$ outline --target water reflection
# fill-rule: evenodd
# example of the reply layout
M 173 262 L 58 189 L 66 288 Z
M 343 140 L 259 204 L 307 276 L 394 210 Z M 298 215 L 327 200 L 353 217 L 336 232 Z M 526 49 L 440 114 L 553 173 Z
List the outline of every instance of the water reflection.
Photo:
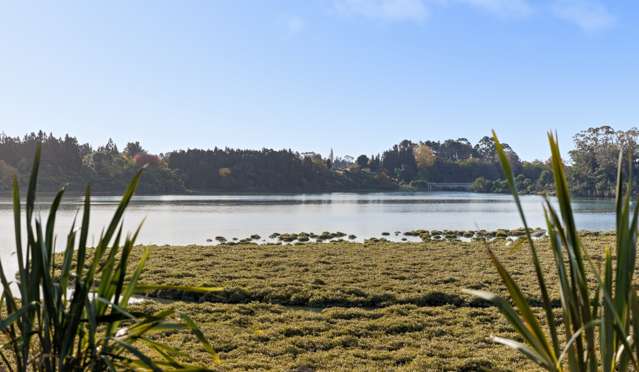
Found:
M 139 240 L 142 243 L 167 244 L 205 244 L 206 240 L 218 236 L 243 238 L 255 233 L 265 237 L 274 232 L 307 232 L 340 231 L 357 235 L 359 239 L 378 237 L 385 231 L 406 231 L 416 229 L 482 229 L 513 228 L 522 226 L 510 195 L 435 192 L 431 193 L 350 193 L 271 195 L 188 195 L 136 196 L 132 202 L 125 219 L 125 226 L 131 231 L 146 217 L 146 221 Z M 608 230 L 614 227 L 614 205 L 613 200 L 575 199 L 574 206 L 579 229 Z M 119 200 L 119 196 L 94 196 L 92 200 L 93 206 L 91 220 L 92 234 L 95 239 L 100 228 L 107 223 Z M 13 225 L 10 199 L 3 197 L 0 201 L 0 241 L 4 258 L 13 245 Z M 58 216 L 58 235 L 66 234 L 76 213 L 82 205 L 82 196 L 67 196 Z M 542 198 L 538 196 L 522 196 L 522 202 L 531 226 L 543 227 Z M 42 196 L 39 206 L 44 209 L 52 196 Z M 41 210 L 41 216 L 46 219 L 46 210 Z

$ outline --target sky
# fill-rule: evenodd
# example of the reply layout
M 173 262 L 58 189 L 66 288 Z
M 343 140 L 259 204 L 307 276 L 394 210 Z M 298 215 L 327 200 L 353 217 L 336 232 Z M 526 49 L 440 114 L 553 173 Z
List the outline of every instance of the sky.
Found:
M 632 0 L 293 0 L 110 1 L 106 2 L 53 1 L 0 1 L 0 131 L 13 136 L 42 129 L 60 136 L 68 133 L 97 147 L 112 138 L 120 145 L 138 139 L 147 150 L 157 153 L 184 148 L 283 148 L 327 154 L 333 148 L 337 156 L 379 153 L 402 140 L 440 140 L 463 137 L 475 142 L 493 129 L 525 159 L 547 159 L 546 131 L 557 130 L 564 149 L 570 149 L 573 135 L 586 127 L 607 124 L 621 130 L 639 125 L 639 2 Z

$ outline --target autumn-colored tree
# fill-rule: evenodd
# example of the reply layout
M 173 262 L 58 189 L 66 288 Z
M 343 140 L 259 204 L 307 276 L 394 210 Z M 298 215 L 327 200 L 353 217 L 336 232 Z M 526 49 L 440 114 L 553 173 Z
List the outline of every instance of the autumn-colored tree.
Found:
M 422 169 L 430 167 L 434 165 L 436 158 L 434 154 L 432 149 L 428 145 L 424 144 L 420 144 L 415 147 L 413 151 L 416 163 L 418 168 Z

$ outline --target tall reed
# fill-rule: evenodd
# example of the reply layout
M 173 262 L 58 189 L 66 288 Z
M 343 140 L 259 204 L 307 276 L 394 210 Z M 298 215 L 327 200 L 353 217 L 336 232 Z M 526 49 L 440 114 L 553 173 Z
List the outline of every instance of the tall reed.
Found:
M 561 323 L 556 319 L 548 292 L 548 285 L 535 243 L 531 237 L 515 184 L 511 167 L 503 146 L 493 131 L 493 137 L 504 174 L 512 193 L 524 226 L 528 232 L 526 236 L 541 295 L 543 312 L 547 326 L 543 326 L 517 284 L 491 249 L 487 247 L 488 253 L 511 297 L 507 300 L 488 292 L 471 290 L 467 292 L 489 301 L 496 305 L 523 341 L 494 337 L 493 340 L 515 349 L 540 366 L 550 371 L 612 371 L 639 370 L 639 303 L 633 281 L 636 258 L 637 228 L 639 209 L 631 206 L 632 180 L 632 158 L 630 154 L 624 157 L 623 151 L 619 154 L 616 193 L 616 243 L 613 251 L 605 247 L 602 269 L 589 255 L 582 243 L 576 226 L 567 179 L 556 136 L 548 133 L 558 210 L 544 196 L 544 213 L 558 281 L 561 304 Z M 589 286 L 589 281 L 597 284 L 593 287 Z M 622 170 L 627 163 L 627 172 Z
M 26 196 L 25 216 L 23 220 L 20 194 L 17 179 L 13 180 L 13 201 L 17 270 L 14 283 L 7 276 L 4 268 L 0 263 L 0 283 L 2 287 L 0 331 L 0 369 L 11 371 L 52 371 L 153 370 L 195 371 L 208 369 L 183 363 L 188 354 L 157 341 L 152 335 L 159 332 L 183 329 L 191 331 L 209 353 L 213 363 L 219 363 L 219 358 L 196 324 L 186 315 L 169 310 L 151 315 L 137 314 L 129 311 L 129 301 L 136 291 L 136 286 L 149 253 L 146 249 L 132 273 L 127 273 L 129 259 L 141 226 L 132 234 L 124 234 L 122 218 L 140 180 L 141 172 L 134 177 L 125 192 L 109 224 L 102 232 L 93 250 L 87 245 L 91 212 L 91 189 L 87 186 L 82 215 L 77 229 L 75 219 L 67 236 L 61 262 L 57 262 L 54 248 L 56 244 L 55 223 L 64 192 L 58 192 L 50 206 L 46 223 L 36 216 L 36 189 L 41 153 L 39 145 L 36 150 Z

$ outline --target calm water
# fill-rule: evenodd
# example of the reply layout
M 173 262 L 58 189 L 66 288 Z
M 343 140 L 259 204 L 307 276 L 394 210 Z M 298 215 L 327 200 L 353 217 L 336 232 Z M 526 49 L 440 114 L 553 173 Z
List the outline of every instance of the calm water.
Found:
M 143 219 L 147 219 L 138 242 L 160 244 L 204 244 L 210 238 L 217 236 L 244 238 L 252 234 L 258 234 L 265 237 L 274 232 L 304 232 L 340 231 L 363 238 L 378 236 L 383 232 L 406 231 L 419 228 L 432 229 L 488 229 L 520 227 L 521 223 L 511 197 L 507 195 L 465 193 L 371 193 L 365 194 L 334 193 L 328 194 L 272 195 L 147 196 L 139 196 L 134 199 L 126 215 L 126 226 L 132 231 Z M 613 200 L 575 200 L 574 206 L 579 229 L 606 230 L 613 228 Z M 93 199 L 92 219 L 93 237 L 97 238 L 100 228 L 106 224 L 114 210 L 119 197 L 100 196 Z M 12 247 L 13 225 L 10 199 L 0 199 L 0 243 L 5 254 L 7 247 Z M 58 235 L 63 238 L 82 202 L 81 197 L 67 197 L 58 219 Z M 544 227 L 540 196 L 523 196 L 522 201 L 531 226 Z M 43 219 L 47 216 L 43 210 Z
M 207 240 L 218 236 L 243 238 L 255 233 L 265 237 L 275 232 L 343 232 L 357 235 L 358 240 L 371 237 L 380 237 L 382 232 L 408 231 L 415 229 L 481 229 L 512 228 L 521 226 L 512 198 L 506 195 L 463 193 L 371 193 L 365 194 L 333 193 L 327 194 L 274 195 L 145 196 L 139 196 L 134 199 L 125 217 L 125 225 L 131 232 L 143 219 L 147 219 L 137 242 L 157 244 L 207 244 Z M 613 200 L 575 200 L 574 207 L 579 228 L 590 230 L 608 230 L 614 228 Z M 14 249 L 11 200 L 0 198 L 0 258 L 9 272 L 13 270 L 9 256 Z M 101 228 L 107 224 L 120 197 L 99 196 L 93 198 L 91 221 L 93 239 L 97 239 Z M 82 202 L 81 197 L 67 196 L 57 219 L 57 235 L 62 242 Z M 531 227 L 544 227 L 540 196 L 523 196 L 522 200 Z M 46 219 L 46 212 L 42 211 L 42 218 Z

